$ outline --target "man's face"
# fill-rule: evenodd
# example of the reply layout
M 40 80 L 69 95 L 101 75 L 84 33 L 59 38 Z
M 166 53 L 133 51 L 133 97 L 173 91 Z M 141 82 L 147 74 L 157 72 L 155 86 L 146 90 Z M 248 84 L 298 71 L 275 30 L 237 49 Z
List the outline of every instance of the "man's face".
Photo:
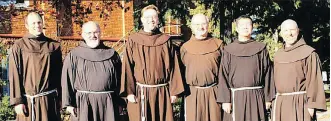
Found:
M 142 23 L 145 31 L 151 31 L 157 28 L 157 26 L 159 23 L 158 15 L 156 11 L 153 9 L 146 9 L 148 10 L 144 11 L 143 16 L 141 18 Z
M 192 24 L 191 22 L 192 30 L 192 31 L 196 38 L 203 38 L 207 36 L 208 30 L 208 20 L 207 22 L 206 17 L 201 15 L 202 16 L 197 16 L 192 19 Z
M 250 37 L 252 32 L 252 21 L 250 19 L 242 18 L 244 19 L 239 19 L 236 26 L 236 30 L 239 36 L 241 36 Z
M 281 35 L 287 46 L 288 45 L 294 45 L 292 44 L 296 43 L 299 33 L 299 28 L 298 30 L 297 24 L 291 21 L 292 22 L 285 22 L 281 27 Z
M 89 47 L 94 48 L 98 46 L 100 42 L 100 35 L 101 37 L 100 29 L 94 24 L 89 24 L 85 26 L 82 31 L 83 31 L 82 34 L 82 36 L 86 43 Z
M 27 28 L 29 33 L 33 35 L 38 36 L 43 32 L 43 22 L 40 16 L 36 15 L 32 15 L 28 16 L 26 24 L 26 28 Z

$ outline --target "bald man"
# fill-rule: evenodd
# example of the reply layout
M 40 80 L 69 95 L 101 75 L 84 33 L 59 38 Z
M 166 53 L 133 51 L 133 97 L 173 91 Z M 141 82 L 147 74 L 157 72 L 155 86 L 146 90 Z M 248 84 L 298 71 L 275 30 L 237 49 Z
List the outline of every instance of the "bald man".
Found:
M 306 44 L 303 38 L 299 33 L 299 29 L 297 23 L 293 20 L 289 19 L 284 21 L 281 25 L 281 30 L 280 34 L 285 42 L 284 46 L 276 52 L 274 59 L 274 76 L 277 93 L 276 98 L 274 102 L 273 117 L 273 121 L 307 121 L 316 120 L 315 112 L 317 108 L 318 109 L 326 110 L 326 102 L 323 87 L 321 72 L 321 64 L 318 55 L 315 51 L 315 49 Z
M 101 33 L 99 25 L 92 21 L 83 24 L 82 29 L 82 36 L 84 40 L 80 45 L 72 50 L 65 58 L 62 73 L 62 88 L 63 92 L 62 105 L 67 111 L 71 113 L 71 121 L 115 121 L 114 98 L 118 92 L 119 83 L 120 79 L 121 63 L 120 57 L 114 49 L 106 46 L 100 41 L 100 37 Z
M 269 57 L 269 53 L 265 44 L 254 40 L 251 37 L 253 26 L 252 19 L 248 16 L 244 15 L 236 18 L 236 30 L 238 34 L 238 38 L 231 43 L 224 47 L 219 73 L 218 95 L 217 100 L 220 103 L 222 103 L 222 109 L 225 111 L 223 121 L 265 121 L 269 119 L 266 114 L 266 110 L 268 110 L 275 95 L 275 89 L 273 79 L 273 72 L 272 63 Z
M 25 25 L 28 31 L 23 37 L 22 39 L 15 41 L 14 45 L 11 48 L 11 52 L 9 56 L 9 70 L 10 92 L 10 104 L 14 106 L 15 112 L 17 113 L 16 120 L 21 121 L 60 121 L 59 105 L 61 92 L 61 86 L 60 82 L 62 63 L 62 58 L 60 46 L 60 43 L 44 36 L 43 31 L 43 20 L 39 14 L 33 12 L 28 14 L 25 21 Z
M 186 93 L 185 102 L 185 121 L 221 121 L 221 108 L 216 101 L 218 77 L 219 66 L 221 60 L 222 40 L 221 40 L 208 36 L 208 28 L 209 22 L 207 16 L 201 14 L 197 14 L 192 17 L 191 26 L 192 31 L 193 35 L 190 40 L 183 44 L 181 48 L 181 58 L 183 63 L 185 67 L 185 77 L 186 83 L 189 88 L 188 93 Z

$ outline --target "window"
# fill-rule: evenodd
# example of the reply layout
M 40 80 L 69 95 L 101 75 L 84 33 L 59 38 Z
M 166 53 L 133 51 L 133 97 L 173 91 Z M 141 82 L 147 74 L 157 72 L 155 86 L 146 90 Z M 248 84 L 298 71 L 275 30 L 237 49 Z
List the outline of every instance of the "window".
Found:
M 29 0 L 0 0 L 0 6 L 8 6 L 12 4 L 16 5 L 14 6 L 17 7 L 21 7 L 25 8 L 28 7 L 29 3 Z
M 16 3 L 25 3 L 25 1 L 23 0 L 16 0 Z

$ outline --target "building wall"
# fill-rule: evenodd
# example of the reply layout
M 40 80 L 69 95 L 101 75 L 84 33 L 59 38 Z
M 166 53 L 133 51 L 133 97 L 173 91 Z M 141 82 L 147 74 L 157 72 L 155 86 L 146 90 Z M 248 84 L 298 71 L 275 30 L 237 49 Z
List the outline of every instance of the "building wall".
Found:
M 99 23 L 102 32 L 101 39 L 105 41 L 109 46 L 113 44 L 131 30 L 133 29 L 133 20 L 134 22 L 133 13 L 133 1 L 126 2 L 118 1 L 92 1 L 84 0 L 80 3 L 76 3 L 72 2 L 69 4 L 60 4 L 59 6 L 53 7 L 49 1 L 37 1 L 34 4 L 33 0 L 30 0 L 29 7 L 21 10 L 0 11 L 0 15 L 4 18 L 0 21 L 0 34 L 18 35 L 22 35 L 27 32 L 24 21 L 27 14 L 35 8 L 39 11 L 42 16 L 44 20 L 44 34 L 49 37 L 59 41 L 61 41 L 63 53 L 64 55 L 68 52 L 73 48 L 77 46 L 79 42 L 77 38 L 79 38 L 81 33 L 81 27 L 82 23 L 89 21 L 95 21 Z M 1 43 L 4 43 L 9 37 L 0 38 Z M 70 39 L 60 39 L 65 36 Z M 107 41 L 110 37 L 112 41 Z M 76 38 L 77 39 L 71 39 L 69 37 Z M 78 22 L 74 20 L 79 20 Z

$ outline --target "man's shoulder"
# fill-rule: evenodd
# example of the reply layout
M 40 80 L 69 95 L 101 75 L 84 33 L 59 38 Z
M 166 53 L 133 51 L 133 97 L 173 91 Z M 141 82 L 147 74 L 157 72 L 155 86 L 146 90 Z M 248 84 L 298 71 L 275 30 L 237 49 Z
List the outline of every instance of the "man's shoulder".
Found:
M 50 43 L 57 45 L 61 44 L 60 43 L 60 42 L 48 37 L 45 37 L 45 40 Z
M 16 50 L 20 50 L 22 47 L 23 43 L 24 44 L 23 40 L 24 42 L 23 38 L 19 38 L 21 39 L 18 39 L 14 41 L 12 47 L 11 45 L 10 50 L 15 52 Z
M 263 51 L 267 51 L 266 44 L 253 40 L 255 41 L 252 41 L 247 43 L 233 42 L 224 47 L 224 51 L 226 51 L 230 53 L 231 54 L 239 56 L 251 56 Z
M 16 40 L 15 39 L 13 45 L 19 45 L 25 42 L 22 42 L 25 40 L 22 38 L 20 38 Z

